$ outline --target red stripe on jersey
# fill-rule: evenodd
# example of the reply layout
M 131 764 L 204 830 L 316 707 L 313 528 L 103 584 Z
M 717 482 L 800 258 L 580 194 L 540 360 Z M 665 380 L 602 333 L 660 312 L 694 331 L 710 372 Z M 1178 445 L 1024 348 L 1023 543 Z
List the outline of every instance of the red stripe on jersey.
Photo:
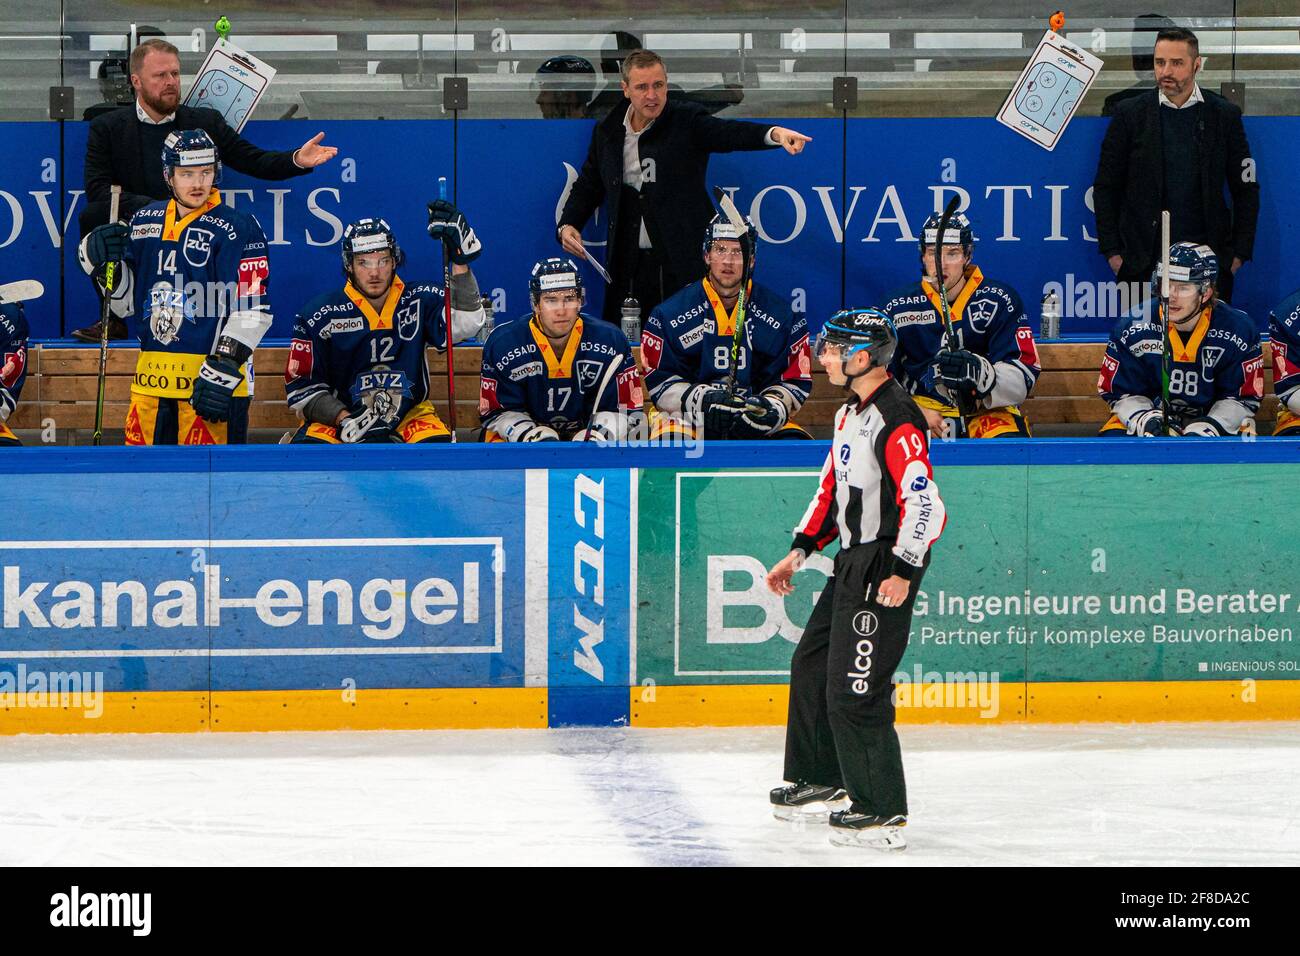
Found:
M 13 387 L 24 371 L 26 358 L 26 346 L 20 348 L 15 352 L 5 353 L 3 368 L 0 372 L 0 380 L 6 388 Z
M 797 532 L 816 539 L 819 550 L 836 537 L 838 531 L 832 527 L 832 533 L 827 534 L 825 528 L 831 510 L 835 502 L 835 489 L 836 481 L 832 458 L 834 454 L 833 449 L 824 466 L 821 483 L 810 507 L 807 519 Z
M 641 409 L 643 405 L 643 392 L 639 370 L 635 367 L 623 370 L 617 378 L 618 394 L 618 405 L 624 409 Z
M 479 409 L 480 416 L 484 416 L 500 408 L 497 395 L 497 384 L 496 380 L 486 377 L 481 378 Z
M 652 333 L 643 331 L 641 337 L 641 359 L 646 371 L 650 372 L 656 370 L 662 356 L 663 342 L 659 337 Z
M 1028 325 L 1019 325 L 1016 334 L 1017 341 L 1020 351 L 1020 360 L 1024 365 L 1037 370 L 1040 365 L 1036 344 L 1032 331 Z
M 287 358 L 285 374 L 286 385 L 299 378 L 310 377 L 312 373 L 314 364 L 314 352 L 311 340 L 293 339 L 290 348 Z
M 1262 353 L 1242 363 L 1242 367 L 1244 379 L 1240 392 L 1240 396 L 1262 399 L 1264 390 L 1263 360 Z
M 1097 387 L 1099 393 L 1107 393 L 1112 391 L 1114 378 L 1117 373 L 1119 366 L 1118 359 L 1106 353 L 1103 357 Z
M 920 461 L 925 464 L 927 478 L 932 477 L 932 471 L 928 458 L 928 445 L 925 437 L 913 424 L 905 423 L 897 428 L 890 436 L 885 446 L 886 465 L 897 490 L 896 499 L 900 506 L 904 504 L 903 493 L 904 472 L 909 462 Z
M 809 342 L 809 338 L 806 334 L 790 348 L 787 368 L 781 377 L 783 381 L 811 378 L 811 364 Z

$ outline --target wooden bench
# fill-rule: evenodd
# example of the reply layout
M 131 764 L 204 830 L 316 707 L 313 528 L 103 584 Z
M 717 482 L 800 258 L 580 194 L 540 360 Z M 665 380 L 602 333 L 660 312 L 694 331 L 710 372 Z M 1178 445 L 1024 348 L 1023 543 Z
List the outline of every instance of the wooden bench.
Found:
M 20 404 L 9 422 L 11 429 L 38 432 L 53 426 L 57 444 L 85 443 L 93 427 L 97 384 L 98 348 L 39 345 L 29 348 L 28 375 Z M 1095 391 L 1104 343 L 1047 342 L 1039 345 L 1043 372 L 1024 408 L 1036 434 L 1094 434 L 1110 413 Z M 255 352 L 254 398 L 250 412 L 251 440 L 272 441 L 300 424 L 285 402 L 284 370 L 287 347 L 264 347 Z M 138 349 L 114 346 L 109 353 L 105 423 L 108 437 L 120 441 Z M 462 432 L 476 425 L 481 349 L 463 345 L 455 349 L 457 404 L 457 424 Z M 796 419 L 816 435 L 827 436 L 836 409 L 843 401 L 843 391 L 831 385 L 819 368 L 815 369 L 813 394 Z M 445 356 L 430 350 L 428 356 L 434 405 L 445 420 L 447 416 L 447 364 Z M 1272 377 L 1267 342 L 1264 347 L 1267 390 L 1257 421 L 1261 435 L 1271 432 L 1278 402 L 1271 392 Z

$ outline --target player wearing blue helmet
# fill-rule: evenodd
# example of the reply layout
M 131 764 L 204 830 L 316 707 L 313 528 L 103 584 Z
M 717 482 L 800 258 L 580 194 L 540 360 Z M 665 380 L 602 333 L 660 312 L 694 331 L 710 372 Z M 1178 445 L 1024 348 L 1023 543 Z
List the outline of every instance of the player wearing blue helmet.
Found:
M 1148 302 L 1135 314 L 1122 318 L 1112 330 L 1100 370 L 1098 391 L 1114 412 L 1100 430 L 1101 435 L 1151 437 L 1181 435 L 1209 437 L 1235 435 L 1258 410 L 1264 387 L 1263 362 L 1259 333 L 1250 317 L 1215 298 L 1219 261 L 1209 246 L 1180 241 L 1170 248 L 1168 317 L 1158 298 Z M 1158 296 L 1163 274 L 1161 265 L 1152 280 Z M 1167 409 L 1161 380 L 1166 370 L 1168 383 Z
M 255 217 L 224 204 L 217 188 L 222 165 L 215 144 L 203 129 L 169 133 L 162 150 L 163 173 L 173 198 L 148 205 L 134 215 L 129 226 L 113 222 L 94 229 L 81 243 L 78 256 L 88 274 L 109 261 L 124 263 L 126 278 L 114 290 L 115 312 L 134 317 L 141 348 L 131 392 L 125 438 L 127 445 L 240 443 L 246 436 L 252 353 L 273 321 L 268 299 L 269 263 L 266 239 Z
M 1274 391 L 1279 401 L 1278 414 L 1273 435 L 1291 437 L 1300 436 L 1300 289 L 1291 294 L 1270 313 L 1269 329 Z

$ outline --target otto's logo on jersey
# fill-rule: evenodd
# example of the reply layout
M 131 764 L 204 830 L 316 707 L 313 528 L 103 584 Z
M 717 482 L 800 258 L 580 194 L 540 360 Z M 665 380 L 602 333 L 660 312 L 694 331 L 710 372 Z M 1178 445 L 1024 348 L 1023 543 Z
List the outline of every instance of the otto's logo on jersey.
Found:
M 619 407 L 626 409 L 641 409 L 644 403 L 642 387 L 638 369 L 632 367 L 625 370 L 618 375 L 617 382 Z
M 21 347 L 15 352 L 5 353 L 3 368 L 0 372 L 0 380 L 6 388 L 12 388 L 22 375 L 25 368 L 26 354 L 26 347 Z
M 480 416 L 485 416 L 500 407 L 497 394 L 497 382 L 493 379 L 485 377 L 481 379 L 479 410 Z
M 266 282 L 269 276 L 269 263 L 266 256 L 258 257 L 241 259 L 239 267 L 239 282 L 238 293 L 239 297 L 246 297 L 264 295 Z
M 308 377 L 312 374 L 314 359 L 312 344 L 309 340 L 294 339 L 291 343 L 286 365 L 285 378 L 287 384 L 298 378 Z
M 1262 398 L 1264 390 L 1263 362 L 1262 354 L 1242 363 L 1243 375 L 1244 379 L 1240 394 L 1246 397 Z
M 1272 343 L 1272 358 L 1275 384 L 1285 378 L 1300 373 L 1300 367 L 1289 358 L 1287 344 L 1274 339 Z
M 416 298 L 406 307 L 397 313 L 394 317 L 395 324 L 399 335 L 402 340 L 411 341 L 415 340 L 420 324 L 420 301 Z
M 1040 364 L 1032 330 L 1027 326 L 1022 325 L 1017 330 L 1016 337 L 1020 352 L 1020 359 L 1022 363 L 1033 368 Z
M 657 369 L 662 355 L 663 341 L 653 333 L 643 331 L 641 338 L 641 357 L 646 371 L 652 371 Z
M 184 243 L 184 256 L 187 262 L 196 268 L 201 268 L 207 265 L 210 258 L 212 241 L 215 236 L 213 232 L 195 227 L 191 227 L 186 231 Z
M 585 389 L 594 389 L 599 381 L 603 366 L 600 362 L 588 360 L 581 360 L 576 363 L 576 368 L 580 385 Z
M 1113 381 L 1118 369 L 1118 363 L 1117 359 L 1107 353 L 1103 358 L 1098 381 L 1098 390 L 1101 392 L 1109 392 L 1113 391 Z
M 790 348 L 788 365 L 782 376 L 783 381 L 811 378 L 811 365 L 808 336 L 805 335 Z
M 966 315 L 969 321 L 971 330 L 976 333 L 982 334 L 986 333 L 997 311 L 997 301 L 990 299 L 980 299 L 971 302 L 967 308 Z

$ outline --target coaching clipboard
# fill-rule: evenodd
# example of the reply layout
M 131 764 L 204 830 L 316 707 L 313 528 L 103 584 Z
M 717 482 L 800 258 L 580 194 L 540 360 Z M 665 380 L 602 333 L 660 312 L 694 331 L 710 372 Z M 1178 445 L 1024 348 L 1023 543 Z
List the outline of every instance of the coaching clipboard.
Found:
M 231 43 L 223 37 L 214 44 L 203 64 L 185 102 L 189 107 L 204 107 L 217 110 L 236 132 L 240 131 L 276 73 L 275 69 Z
M 1053 30 L 1048 29 L 996 117 L 997 121 L 1048 150 L 1053 150 L 1078 106 L 1102 68 L 1102 61 L 1091 53 L 1072 44 Z

